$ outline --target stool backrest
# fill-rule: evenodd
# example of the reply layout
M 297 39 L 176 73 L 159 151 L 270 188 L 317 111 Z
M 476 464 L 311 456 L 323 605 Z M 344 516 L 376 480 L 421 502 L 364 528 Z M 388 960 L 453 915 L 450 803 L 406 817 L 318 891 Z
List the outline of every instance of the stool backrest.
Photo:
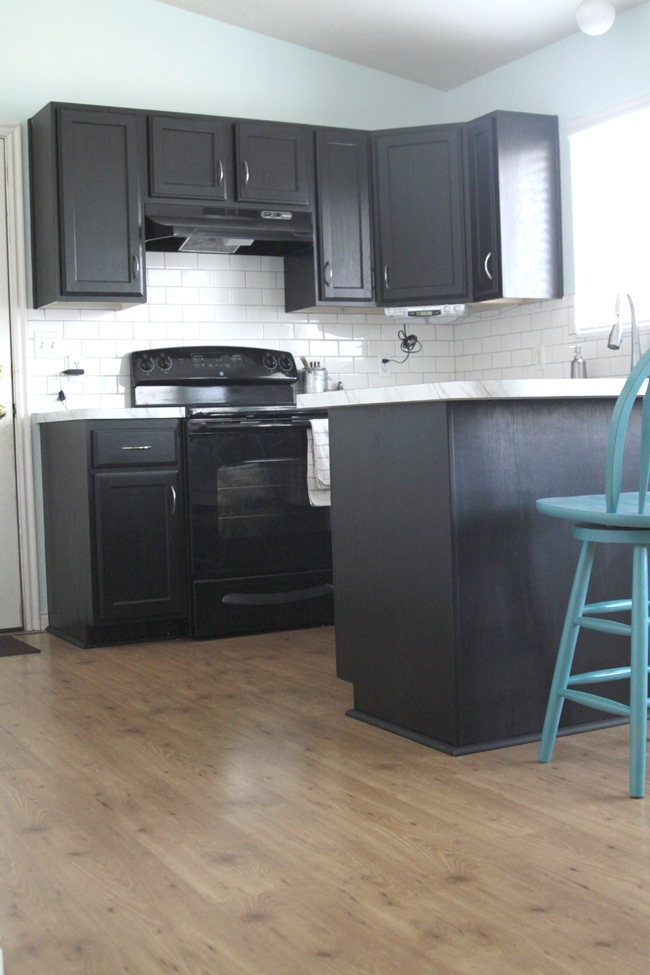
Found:
M 650 374 L 650 348 L 641 358 L 630 374 L 616 403 L 609 432 L 606 465 L 606 505 L 608 514 L 617 512 L 621 489 L 624 446 L 629 418 L 637 396 L 641 387 Z M 650 395 L 646 392 L 643 398 L 639 495 L 638 512 L 644 514 L 650 471 Z

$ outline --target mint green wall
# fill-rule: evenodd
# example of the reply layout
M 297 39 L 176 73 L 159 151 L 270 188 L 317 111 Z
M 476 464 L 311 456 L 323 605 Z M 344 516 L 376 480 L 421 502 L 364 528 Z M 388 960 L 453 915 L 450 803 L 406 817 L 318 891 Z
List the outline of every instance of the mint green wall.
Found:
M 565 266 L 565 292 L 571 294 L 574 290 L 572 231 L 571 224 L 569 150 L 566 124 L 570 119 L 591 114 L 650 93 L 650 3 L 646 3 L 618 17 L 609 32 L 599 37 L 592 37 L 579 33 L 485 75 L 446 94 L 447 119 L 457 121 L 468 120 L 496 109 L 557 114 L 560 119 Z
M 444 95 L 437 90 L 207 18 L 151 0 L 3 0 L 0 21 L 0 121 L 23 121 L 52 99 L 65 101 L 367 128 L 440 122 L 444 115 Z

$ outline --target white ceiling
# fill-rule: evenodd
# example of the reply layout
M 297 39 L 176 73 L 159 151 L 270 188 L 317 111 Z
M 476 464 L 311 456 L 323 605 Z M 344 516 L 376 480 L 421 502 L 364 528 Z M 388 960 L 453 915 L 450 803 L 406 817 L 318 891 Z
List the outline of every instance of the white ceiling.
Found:
M 447 91 L 487 72 L 577 32 L 575 13 L 580 0 L 160 0 L 166 3 L 231 24 Z M 646 0 L 613 0 L 618 13 L 639 5 Z

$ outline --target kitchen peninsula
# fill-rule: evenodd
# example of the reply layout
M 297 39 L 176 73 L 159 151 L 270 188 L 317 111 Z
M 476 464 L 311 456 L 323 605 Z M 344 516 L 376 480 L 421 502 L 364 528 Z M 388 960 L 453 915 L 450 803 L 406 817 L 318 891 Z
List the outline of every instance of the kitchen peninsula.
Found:
M 615 400 L 624 379 L 454 382 L 333 392 L 299 397 L 299 405 L 329 408 L 336 633 L 338 676 L 354 684 L 353 717 L 455 755 L 539 739 L 578 548 L 568 524 L 538 515 L 534 502 L 539 497 L 604 493 L 606 439 Z M 595 564 L 589 599 L 621 598 L 631 590 L 630 570 L 620 546 L 610 546 Z M 601 668 L 604 653 L 609 666 L 624 666 L 628 645 L 592 630 L 581 635 L 578 650 L 580 670 Z M 561 722 L 564 734 L 621 722 L 567 701 Z M 630 456 L 639 437 L 640 400 L 629 425 Z M 627 469 L 630 491 L 639 472 Z M 625 690 L 611 684 L 613 698 Z

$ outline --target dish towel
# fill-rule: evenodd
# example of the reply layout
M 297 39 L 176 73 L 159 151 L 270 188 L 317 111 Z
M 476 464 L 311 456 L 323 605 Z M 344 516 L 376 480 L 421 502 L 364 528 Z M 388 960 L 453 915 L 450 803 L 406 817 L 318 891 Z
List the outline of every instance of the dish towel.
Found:
M 329 440 L 328 419 L 310 419 L 311 429 L 307 429 L 307 478 L 309 501 L 312 506 L 327 506 L 331 504 L 330 483 Z

